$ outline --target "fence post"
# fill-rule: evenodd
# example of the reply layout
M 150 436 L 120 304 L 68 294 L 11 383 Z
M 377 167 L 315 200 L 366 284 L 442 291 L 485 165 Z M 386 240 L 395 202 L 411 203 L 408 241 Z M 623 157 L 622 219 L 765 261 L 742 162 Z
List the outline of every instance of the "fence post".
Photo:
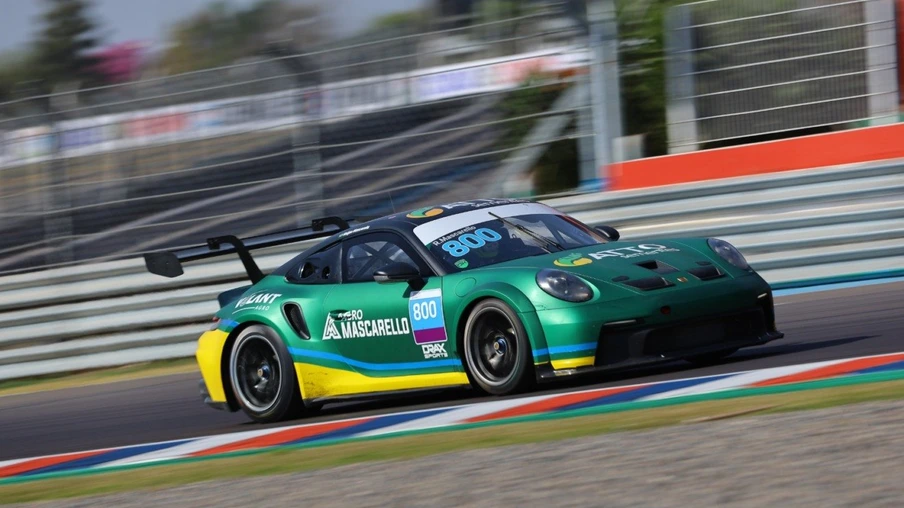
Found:
M 587 174 L 587 165 L 582 165 L 580 180 L 581 188 L 587 190 L 602 190 L 608 177 L 608 168 L 612 163 L 617 162 L 613 149 L 614 142 L 621 137 L 621 114 L 618 57 L 618 31 L 614 0 L 591 0 L 588 4 L 590 67 L 590 91 L 592 118 L 594 137 L 594 153 L 595 165 L 593 174 Z

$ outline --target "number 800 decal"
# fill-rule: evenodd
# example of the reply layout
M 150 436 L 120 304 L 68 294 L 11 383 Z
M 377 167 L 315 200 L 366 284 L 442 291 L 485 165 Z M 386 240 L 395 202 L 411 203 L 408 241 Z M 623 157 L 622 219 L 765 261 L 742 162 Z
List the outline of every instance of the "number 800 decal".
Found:
M 463 234 L 455 240 L 451 240 L 446 242 L 442 245 L 442 249 L 455 257 L 461 257 L 467 254 L 472 249 L 483 247 L 486 243 L 499 241 L 502 238 L 500 234 L 488 228 L 479 228 L 473 232 Z

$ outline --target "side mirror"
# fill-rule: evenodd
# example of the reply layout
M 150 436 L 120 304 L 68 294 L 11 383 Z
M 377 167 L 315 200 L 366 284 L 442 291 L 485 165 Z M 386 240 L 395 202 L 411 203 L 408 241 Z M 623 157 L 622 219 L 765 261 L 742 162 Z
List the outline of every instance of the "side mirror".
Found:
M 613 227 L 605 225 L 597 226 L 594 228 L 612 241 L 616 241 L 620 238 L 620 234 L 617 229 Z
M 399 262 L 394 262 L 383 267 L 373 273 L 374 280 L 379 283 L 406 282 L 420 278 L 420 274 L 418 269 L 410 264 Z

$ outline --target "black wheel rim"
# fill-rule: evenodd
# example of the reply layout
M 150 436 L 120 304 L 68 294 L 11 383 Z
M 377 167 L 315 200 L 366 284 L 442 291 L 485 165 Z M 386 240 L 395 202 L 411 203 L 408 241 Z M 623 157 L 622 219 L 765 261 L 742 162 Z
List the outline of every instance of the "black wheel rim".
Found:
M 517 366 L 519 353 L 518 339 L 513 326 L 505 315 L 495 310 L 487 310 L 475 317 L 475 325 L 470 335 L 469 350 L 473 368 L 473 374 L 479 377 L 486 383 L 492 385 L 501 385 L 507 382 L 513 374 Z
M 233 364 L 233 375 L 238 387 L 238 394 L 244 404 L 251 409 L 257 412 L 262 412 L 272 407 L 278 398 L 281 381 L 281 369 L 278 355 L 270 343 L 262 337 L 252 336 L 243 341 L 236 352 L 235 360 Z

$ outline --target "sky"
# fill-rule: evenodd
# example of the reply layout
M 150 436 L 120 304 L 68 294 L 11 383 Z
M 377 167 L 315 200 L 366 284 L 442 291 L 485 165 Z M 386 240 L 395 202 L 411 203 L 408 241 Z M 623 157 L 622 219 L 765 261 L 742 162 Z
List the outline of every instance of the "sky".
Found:
M 102 25 L 101 34 L 105 43 L 115 43 L 130 40 L 148 41 L 153 46 L 160 46 L 165 40 L 170 26 L 175 22 L 204 8 L 212 0 L 94 0 L 94 13 Z M 412 9 L 425 5 L 430 0 L 292 0 L 304 4 L 321 4 L 337 37 L 350 35 L 366 27 L 370 21 L 376 17 L 387 13 Z M 0 53 L 24 47 L 38 30 L 37 20 L 43 8 L 44 1 L 38 0 L 0 0 Z M 229 0 L 234 5 L 244 7 L 253 4 L 255 0 Z

